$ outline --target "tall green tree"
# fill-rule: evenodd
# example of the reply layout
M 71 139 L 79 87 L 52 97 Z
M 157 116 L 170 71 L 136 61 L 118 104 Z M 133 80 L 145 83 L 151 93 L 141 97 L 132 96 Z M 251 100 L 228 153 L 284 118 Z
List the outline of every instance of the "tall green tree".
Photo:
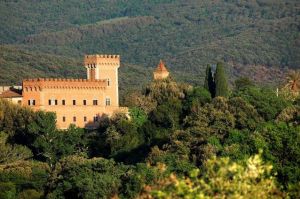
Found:
M 206 70 L 206 74 L 205 78 L 204 87 L 206 89 L 210 92 L 212 97 L 214 97 L 215 93 L 215 83 L 213 77 L 212 70 L 210 65 L 207 65 Z
M 224 67 L 222 63 L 218 63 L 217 66 L 215 76 L 215 83 L 216 87 L 215 92 L 215 97 L 219 96 L 228 97 L 229 93 L 227 78 L 225 72 Z

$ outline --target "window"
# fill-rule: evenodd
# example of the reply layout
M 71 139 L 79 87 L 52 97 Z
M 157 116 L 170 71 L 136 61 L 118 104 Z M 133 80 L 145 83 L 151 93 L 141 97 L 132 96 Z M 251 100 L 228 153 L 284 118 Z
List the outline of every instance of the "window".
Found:
M 85 116 L 84 118 L 84 122 L 87 122 L 87 117 Z
M 111 104 L 110 98 L 106 98 L 106 103 L 105 101 L 106 106 L 110 106 Z
M 110 86 L 110 79 L 107 79 L 107 86 Z
M 98 116 L 94 116 L 94 122 L 98 122 Z
M 93 100 L 93 105 L 98 105 L 98 100 Z
M 76 122 L 76 117 L 73 117 L 73 122 Z
M 87 101 L 85 100 L 83 100 L 83 105 L 87 105 Z
M 76 105 L 76 100 L 73 100 L 73 105 Z
M 35 100 L 34 99 L 30 99 L 29 101 L 28 99 L 28 105 L 30 106 L 34 106 L 35 104 Z
M 63 116 L 62 121 L 65 122 L 66 122 L 66 118 L 67 117 Z
M 65 100 L 62 100 L 62 105 L 65 105 Z
M 53 99 L 49 99 L 48 102 L 49 105 L 57 105 L 57 100 Z

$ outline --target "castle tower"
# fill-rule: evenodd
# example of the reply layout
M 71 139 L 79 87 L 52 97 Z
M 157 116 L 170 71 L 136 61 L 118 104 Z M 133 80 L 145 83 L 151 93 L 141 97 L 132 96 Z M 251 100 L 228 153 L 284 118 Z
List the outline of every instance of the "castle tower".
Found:
M 155 80 L 159 80 L 166 79 L 169 75 L 169 73 L 165 66 L 165 65 L 161 59 L 160 62 L 157 67 L 153 73 L 154 78 Z
M 106 105 L 118 107 L 119 105 L 118 81 L 118 69 L 120 66 L 120 56 L 118 55 L 86 55 L 84 59 L 84 64 L 87 71 L 87 79 L 90 80 L 106 80 L 107 85 L 106 92 L 105 101 Z

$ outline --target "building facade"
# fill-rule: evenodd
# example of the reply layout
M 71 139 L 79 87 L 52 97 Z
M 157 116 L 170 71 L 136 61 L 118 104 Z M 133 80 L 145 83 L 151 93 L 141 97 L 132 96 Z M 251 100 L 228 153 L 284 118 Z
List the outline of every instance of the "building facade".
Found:
M 0 94 L 0 98 L 3 98 L 23 106 L 29 107 L 36 111 L 40 110 L 50 112 L 55 112 L 57 119 L 57 127 L 61 129 L 66 129 L 72 124 L 82 128 L 97 128 L 101 117 L 109 117 L 118 112 L 128 114 L 128 108 L 119 106 L 118 73 L 118 69 L 120 66 L 120 55 L 86 55 L 84 58 L 84 65 L 86 69 L 87 79 L 73 79 L 51 78 L 24 79 L 22 83 L 22 87 L 15 88 L 13 87 L 3 87 Z M 169 77 L 169 73 L 164 64 L 161 60 L 153 73 L 153 75 L 155 80 L 162 80 Z
M 84 58 L 84 63 L 87 73 L 87 79 L 65 79 L 43 78 L 23 80 L 22 103 L 23 106 L 28 106 L 35 110 L 42 110 L 56 113 L 57 119 L 57 126 L 61 129 L 66 129 L 71 124 L 84 128 L 95 128 L 98 126 L 100 118 L 104 116 L 111 116 L 117 112 L 128 112 L 127 108 L 119 107 L 118 80 L 118 69 L 120 66 L 120 59 L 119 55 L 86 55 Z

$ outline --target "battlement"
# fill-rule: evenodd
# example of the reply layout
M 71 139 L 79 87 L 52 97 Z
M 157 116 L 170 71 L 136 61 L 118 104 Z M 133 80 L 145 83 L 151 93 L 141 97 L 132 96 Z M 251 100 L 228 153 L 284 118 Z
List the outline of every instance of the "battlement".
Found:
M 120 55 L 116 55 L 102 54 L 97 54 L 93 55 L 85 55 L 85 58 L 96 58 L 94 57 L 99 58 L 120 58 Z
M 45 88 L 54 89 L 105 89 L 107 85 L 107 80 L 95 80 L 79 79 L 75 79 L 55 78 L 38 78 L 36 79 L 27 79 L 23 80 L 23 90 L 28 91 L 37 91 Z
M 85 66 L 90 68 L 94 68 L 98 65 L 109 65 L 120 66 L 120 56 L 118 55 L 111 55 L 105 54 L 99 55 L 101 54 L 98 54 L 94 55 L 85 55 L 84 58 L 84 64 Z
M 98 80 L 94 80 L 82 79 L 75 79 L 59 78 L 38 78 L 34 79 L 25 79 L 24 78 L 23 83 L 26 82 L 105 82 L 108 80 L 101 80 L 103 79 Z

